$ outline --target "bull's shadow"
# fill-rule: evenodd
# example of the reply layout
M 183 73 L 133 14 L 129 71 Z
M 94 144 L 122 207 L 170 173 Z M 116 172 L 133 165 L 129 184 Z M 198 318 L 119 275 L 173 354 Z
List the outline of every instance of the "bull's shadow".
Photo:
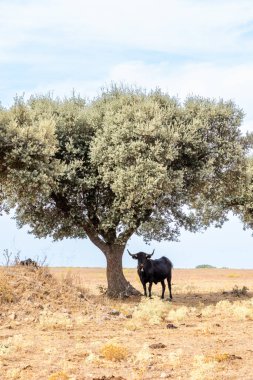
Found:
M 173 298 L 172 303 L 177 306 L 196 307 L 200 305 L 208 306 L 211 305 L 215 305 L 221 301 L 227 300 L 233 303 L 233 302 L 242 300 L 246 300 L 253 297 L 253 292 L 248 292 L 245 294 L 237 294 L 232 291 L 228 291 L 206 292 L 195 292 L 187 293 L 189 292 L 182 293 L 184 292 L 177 293 L 175 290 L 173 293 Z M 155 297 L 160 295 L 159 289 L 156 290 L 158 291 L 153 291 Z M 164 301 L 169 301 L 167 297 Z

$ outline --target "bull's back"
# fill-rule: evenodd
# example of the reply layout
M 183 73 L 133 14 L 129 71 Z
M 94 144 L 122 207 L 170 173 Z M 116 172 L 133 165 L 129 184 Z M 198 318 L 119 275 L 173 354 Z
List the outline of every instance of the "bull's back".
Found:
M 171 261 L 166 257 L 162 257 L 159 259 L 153 260 L 153 263 L 154 277 L 156 277 L 156 279 L 161 280 L 166 278 L 171 275 L 171 270 L 173 266 Z

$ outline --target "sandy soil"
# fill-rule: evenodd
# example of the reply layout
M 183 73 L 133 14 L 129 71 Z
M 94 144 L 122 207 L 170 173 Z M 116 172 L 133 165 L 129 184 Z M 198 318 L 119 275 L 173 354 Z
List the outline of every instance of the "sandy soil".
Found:
M 118 301 L 109 300 L 101 294 L 106 284 L 105 269 L 69 268 L 49 268 L 52 277 L 28 268 L 0 268 L 0 380 L 76 380 L 91 379 L 95 380 L 186 379 L 237 379 L 252 380 L 253 344 L 253 270 L 211 269 L 197 269 L 193 270 L 175 269 L 173 273 L 173 301 L 160 301 L 161 288 L 159 284 L 153 287 L 154 299 L 137 298 Z M 126 269 L 124 274 L 137 289 L 142 290 L 135 269 Z

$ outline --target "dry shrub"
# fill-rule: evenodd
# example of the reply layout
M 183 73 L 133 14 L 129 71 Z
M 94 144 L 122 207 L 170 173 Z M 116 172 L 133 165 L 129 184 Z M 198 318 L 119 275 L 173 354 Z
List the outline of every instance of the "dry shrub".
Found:
M 145 322 L 151 325 L 158 325 L 164 321 L 179 321 L 183 320 L 196 312 L 196 308 L 183 306 L 176 308 L 166 301 L 162 301 L 160 298 L 156 297 L 151 300 L 146 298 L 141 300 L 141 301 L 136 307 L 133 312 L 132 320 L 127 323 L 126 326 L 129 330 L 135 330 L 141 327 L 144 321 Z
M 147 372 L 153 356 L 148 345 L 149 344 L 144 344 L 142 348 L 138 350 L 137 354 L 132 358 L 134 366 L 133 365 L 134 375 L 134 380 L 142 380 Z
M 138 350 L 138 351 L 134 358 L 134 363 L 136 364 L 140 364 L 145 365 L 149 364 L 150 361 L 152 357 L 152 354 L 148 345 L 149 344 L 144 344 L 142 348 Z
M 173 351 L 168 354 L 168 363 L 174 367 L 176 367 L 180 365 L 181 363 L 181 359 L 183 354 L 183 350 L 182 349 L 178 349 L 175 351 Z
M 205 317 L 212 317 L 215 315 L 226 315 L 229 309 L 230 311 L 231 307 L 231 303 L 228 301 L 226 300 L 218 302 L 216 305 L 209 305 L 205 307 L 201 310 L 201 314 Z
M 70 378 L 65 372 L 61 371 L 54 373 L 49 376 L 48 380 L 69 380 Z
M 49 329 L 57 329 L 62 330 L 69 329 L 73 328 L 73 322 L 69 315 L 64 313 L 56 312 L 53 313 L 49 312 L 45 312 L 47 313 L 42 313 L 42 314 L 39 318 L 39 322 L 42 328 Z
M 10 357 L 13 354 L 17 352 L 22 352 L 20 351 L 27 353 L 32 351 L 34 347 L 34 343 L 33 340 L 30 341 L 24 338 L 25 337 L 21 334 L 17 334 L 4 340 L 0 343 L 0 357 L 1 359 Z
M 253 320 L 253 298 L 248 300 L 232 302 L 226 300 L 218 302 L 216 305 L 210 305 L 206 307 L 205 307 L 201 310 L 201 314 L 205 317 L 211 317 L 215 316 L 228 317 L 230 318 L 232 316 L 240 320 L 248 319 Z
M 14 302 L 15 297 L 14 296 L 14 292 L 12 287 L 9 283 L 8 278 L 5 274 L 6 273 L 0 273 L 0 304 L 5 303 L 9 303 Z
M 151 325 L 158 325 L 163 321 L 165 320 L 171 307 L 169 303 L 161 300 L 160 298 L 156 297 L 154 297 L 154 299 L 145 298 L 141 300 L 141 301 L 136 307 L 133 312 L 132 319 L 134 320 L 146 322 Z
M 121 345 L 112 342 L 105 344 L 102 348 L 101 346 L 100 352 L 103 357 L 108 360 L 115 361 L 120 361 L 124 360 L 128 357 L 129 353 L 127 348 Z
M 233 307 L 233 314 L 237 319 L 242 320 L 246 319 L 253 320 L 253 305 L 248 303 L 244 304 L 236 303 Z
M 15 312 L 17 321 L 30 318 L 31 322 L 39 320 L 39 316 L 48 308 L 52 312 L 62 311 L 64 309 L 79 311 L 81 306 L 83 312 L 90 308 L 85 289 L 80 289 L 74 286 L 58 280 L 50 274 L 49 269 L 44 267 L 37 269 L 33 267 L 23 267 L 17 265 L 0 271 L 0 302 L 3 306 L 3 310 L 8 312 L 6 314 L 7 319 L 11 312 Z M 44 316 L 42 316 L 41 321 L 46 323 Z M 69 325 L 68 321 L 62 323 Z
M 212 323 L 206 322 L 208 323 L 202 323 L 200 328 L 196 329 L 195 334 L 197 336 L 203 335 L 205 336 L 214 335 L 215 333 L 216 332 Z
M 246 296 L 248 294 L 248 290 L 250 290 L 245 286 L 244 286 L 241 288 L 240 288 L 236 285 L 235 285 L 232 290 L 231 293 L 235 296 L 239 297 L 242 296 Z
M 193 308 L 189 308 L 185 306 L 183 306 L 176 309 L 171 310 L 168 315 L 168 320 L 173 321 L 181 321 L 183 320 L 193 312 L 197 309 Z
M 218 369 L 217 361 L 213 360 L 209 360 L 209 361 L 206 360 L 206 356 L 202 355 L 194 355 L 193 369 L 190 374 L 190 379 L 193 380 L 210 380 L 217 379 L 216 373 Z
M 95 365 L 99 365 L 101 364 L 101 360 L 99 356 L 99 355 L 96 354 L 92 352 L 86 353 L 85 361 L 90 364 L 91 363 Z
M 66 285 L 70 287 L 74 287 L 78 289 L 79 290 L 83 291 L 85 286 L 85 280 L 79 273 L 71 272 L 73 271 L 69 269 L 67 273 L 66 274 L 62 274 L 61 279 L 61 283 Z M 88 293 L 87 289 L 85 289 L 85 293 Z
M 138 320 L 136 320 L 130 319 L 130 320 L 126 322 L 124 326 L 127 330 L 131 331 L 135 331 L 140 330 L 143 326 L 142 322 Z
M 190 379 L 193 380 L 211 380 L 220 378 L 224 378 L 221 373 L 219 377 L 218 372 L 223 368 L 220 364 L 238 359 L 241 359 L 241 357 L 227 353 L 218 353 L 213 354 L 209 355 L 195 355 L 194 358 L 193 368 Z

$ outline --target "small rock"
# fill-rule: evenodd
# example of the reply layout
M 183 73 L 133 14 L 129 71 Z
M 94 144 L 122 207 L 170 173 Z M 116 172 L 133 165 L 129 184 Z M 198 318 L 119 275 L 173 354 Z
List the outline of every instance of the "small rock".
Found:
M 164 348 L 167 346 L 162 343 L 155 343 L 148 346 L 151 347 L 149 348 L 156 349 Z
M 25 365 L 27 366 L 23 367 L 23 371 L 24 370 L 32 369 L 32 366 L 30 365 Z
M 120 312 L 116 310 L 110 310 L 112 311 L 108 312 L 109 315 L 118 316 L 120 315 Z
M 229 359 L 232 360 L 242 360 L 242 358 L 243 357 L 239 356 L 232 354 L 233 355 L 229 355 Z
M 128 319 L 131 319 L 133 317 L 131 316 L 133 315 L 130 314 L 126 315 L 127 320 Z
M 166 327 L 169 329 L 177 329 L 178 327 L 171 323 L 169 323 L 169 325 L 168 323 Z

